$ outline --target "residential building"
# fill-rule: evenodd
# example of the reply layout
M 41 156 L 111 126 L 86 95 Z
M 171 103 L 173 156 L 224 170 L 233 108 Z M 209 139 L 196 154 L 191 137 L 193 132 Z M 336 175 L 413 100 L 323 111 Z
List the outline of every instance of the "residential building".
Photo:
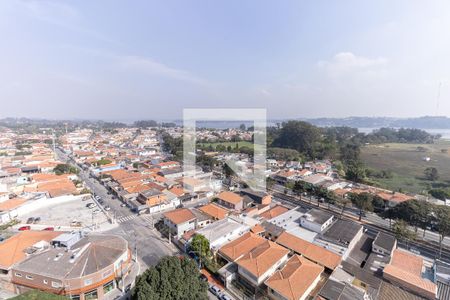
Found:
M 321 233 L 324 232 L 333 221 L 333 215 L 329 213 L 319 209 L 313 208 L 306 213 L 300 218 L 300 222 L 301 226 L 317 233 Z
M 275 242 L 289 249 L 294 253 L 301 255 L 310 260 L 324 267 L 329 271 L 335 270 L 339 265 L 341 261 L 341 257 L 335 253 L 302 239 L 284 231 L 278 238 Z
M 383 271 L 383 277 L 390 282 L 412 292 L 429 299 L 435 299 L 437 292 L 437 287 L 435 283 L 423 276 L 424 270 L 423 258 L 417 255 L 415 255 L 404 250 L 397 249 L 393 251 L 390 263 L 386 265 Z
M 69 296 L 73 299 L 100 299 L 117 287 L 117 282 L 124 279 L 130 271 L 131 263 L 131 254 L 126 240 L 122 237 L 109 235 L 98 235 L 92 234 L 84 237 L 74 234 L 80 237 L 71 247 L 51 247 L 33 254 L 12 269 L 12 280 L 16 293 L 23 293 L 31 289 L 39 289 L 50 293 Z
M 256 247 L 236 261 L 238 268 L 238 276 L 241 283 L 250 288 L 258 287 L 268 278 L 281 266 L 288 260 L 289 250 L 271 241 L 266 241 L 257 247 Z
M 251 232 L 247 232 L 240 237 L 222 246 L 218 251 L 218 253 L 221 257 L 230 262 L 233 262 L 240 258 L 244 255 L 248 253 L 253 249 L 262 244 L 267 240 Z
M 266 280 L 265 283 L 268 288 L 268 294 L 271 299 L 282 300 L 302 300 L 306 299 L 319 282 L 324 268 L 298 255 L 293 255 L 282 269 L 277 271 Z
M 241 223 L 228 217 L 219 221 L 212 223 L 197 231 L 198 234 L 201 234 L 207 238 L 210 244 L 210 248 L 214 251 L 217 250 L 225 244 L 230 242 L 242 235 L 250 230 L 250 226 Z
M 229 213 L 229 211 L 228 210 L 217 205 L 213 203 L 209 203 L 209 204 L 202 206 L 198 209 L 200 210 L 204 213 L 209 215 L 214 220 L 221 220 L 225 218 Z
M 379 231 L 375 239 L 372 244 L 372 251 L 378 254 L 384 255 L 386 256 L 390 256 L 394 250 L 395 250 L 397 245 L 397 241 L 395 237 L 386 233 Z
M 171 234 L 178 238 L 179 238 L 185 233 L 196 228 L 196 218 L 194 214 L 190 210 L 186 208 L 180 208 L 164 213 L 164 223 L 169 229 Z
M 232 210 L 242 210 L 243 208 L 243 197 L 235 193 L 227 191 L 225 191 L 220 193 L 216 196 L 218 204 Z
M 240 191 L 240 192 L 242 196 L 246 196 L 252 199 L 252 201 L 258 204 L 263 204 L 267 205 L 271 203 L 272 199 L 272 196 L 266 192 L 259 191 L 255 191 L 251 189 L 247 188 Z

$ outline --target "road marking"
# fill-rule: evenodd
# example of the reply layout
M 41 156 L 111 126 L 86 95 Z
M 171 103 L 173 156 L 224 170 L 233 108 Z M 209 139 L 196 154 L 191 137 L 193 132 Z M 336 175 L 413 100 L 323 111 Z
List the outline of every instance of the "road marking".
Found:
M 133 215 L 124 216 L 117 219 L 117 222 L 120 223 L 126 222 L 132 220 L 136 218 L 137 216 L 133 214 Z

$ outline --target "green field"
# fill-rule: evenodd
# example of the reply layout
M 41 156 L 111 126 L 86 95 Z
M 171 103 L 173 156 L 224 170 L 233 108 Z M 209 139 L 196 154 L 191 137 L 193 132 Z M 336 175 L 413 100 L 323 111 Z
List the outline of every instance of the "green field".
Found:
M 388 170 L 393 172 L 393 177 L 389 179 L 380 179 L 378 178 L 372 179 L 381 186 L 394 190 L 401 190 L 416 193 L 421 193 L 433 187 L 445 186 L 450 184 L 450 141 L 443 141 L 433 144 L 403 144 L 395 143 L 372 145 L 368 145 L 361 148 L 361 158 L 368 167 L 377 170 Z M 424 178 L 424 170 L 428 167 L 436 167 L 440 176 L 439 181 L 431 182 Z M 423 157 L 430 157 L 431 161 L 425 161 Z
M 238 142 L 224 142 L 206 143 L 200 143 L 197 145 L 204 147 L 209 147 L 210 145 L 215 148 L 218 145 L 223 145 L 226 147 L 230 146 L 233 148 L 235 148 L 237 143 L 239 148 L 244 146 L 247 147 L 251 148 L 253 147 L 253 143 L 246 141 L 240 141 Z

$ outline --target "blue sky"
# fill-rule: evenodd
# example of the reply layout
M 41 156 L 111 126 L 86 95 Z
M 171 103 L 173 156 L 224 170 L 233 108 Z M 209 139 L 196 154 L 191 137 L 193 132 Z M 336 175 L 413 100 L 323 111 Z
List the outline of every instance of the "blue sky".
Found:
M 450 2 L 444 1 L 206 1 L 4 1 L 0 2 L 0 98 L 1 104 L 0 117 L 28 117 L 127 120 L 147 118 L 160 119 L 181 118 L 183 108 L 215 108 L 220 107 L 241 108 L 267 108 L 269 118 L 313 117 L 450 115 L 450 31 Z

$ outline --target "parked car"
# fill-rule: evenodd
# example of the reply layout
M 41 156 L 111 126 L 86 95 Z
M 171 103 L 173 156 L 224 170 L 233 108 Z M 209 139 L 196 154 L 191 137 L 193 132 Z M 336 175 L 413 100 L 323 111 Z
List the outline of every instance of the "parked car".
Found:
M 35 224 L 40 222 L 41 220 L 41 218 L 39 217 L 37 217 L 35 218 L 33 223 Z
M 2 242 L 6 239 L 4 237 L 0 236 L 0 242 Z
M 131 289 L 131 284 L 128 284 L 125 288 L 125 293 L 128 293 Z
M 31 227 L 29 226 L 23 226 L 18 229 L 20 231 L 24 231 L 31 230 Z
M 232 298 L 226 294 L 222 294 L 219 298 L 221 300 L 232 300 Z
M 205 282 L 208 282 L 208 279 L 206 275 L 202 274 L 200 274 L 200 279 Z
M 86 207 L 90 209 L 96 206 L 95 204 L 91 202 L 91 203 L 86 204 Z
M 126 205 L 127 204 L 123 203 L 119 206 L 124 207 L 126 207 Z
M 76 220 L 73 220 L 70 224 L 71 227 L 81 227 L 82 225 L 82 223 Z
M 26 223 L 28 224 L 32 224 L 34 221 L 35 220 L 34 217 L 29 217 L 31 218 L 28 218 Z
M 98 203 L 102 205 L 103 203 L 104 205 L 104 201 L 100 199 L 99 198 Z
M 41 230 L 45 231 L 54 231 L 54 227 L 47 227 Z
M 100 209 L 97 208 L 93 210 L 93 213 L 97 213 L 100 212 Z
M 212 285 L 209 287 L 209 291 L 213 294 L 217 296 L 219 296 L 221 291 L 216 285 Z
M 106 206 L 103 208 L 107 211 L 111 210 L 110 206 Z

